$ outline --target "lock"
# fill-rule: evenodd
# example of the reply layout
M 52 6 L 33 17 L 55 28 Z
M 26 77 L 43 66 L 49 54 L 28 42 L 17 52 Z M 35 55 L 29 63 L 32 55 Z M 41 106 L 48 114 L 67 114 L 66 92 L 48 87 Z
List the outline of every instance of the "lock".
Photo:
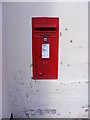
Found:
M 47 42 L 47 38 L 44 38 L 44 42 Z

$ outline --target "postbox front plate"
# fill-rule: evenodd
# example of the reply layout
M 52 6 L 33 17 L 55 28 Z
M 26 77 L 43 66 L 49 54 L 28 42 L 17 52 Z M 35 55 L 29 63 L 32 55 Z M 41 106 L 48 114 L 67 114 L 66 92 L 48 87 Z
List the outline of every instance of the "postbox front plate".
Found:
M 32 56 L 33 60 L 32 58 L 33 64 L 33 79 L 37 80 L 42 79 L 40 80 L 51 79 L 58 79 L 58 51 L 59 43 L 58 45 L 59 41 L 59 18 L 39 17 L 34 17 L 36 18 L 32 18 Z

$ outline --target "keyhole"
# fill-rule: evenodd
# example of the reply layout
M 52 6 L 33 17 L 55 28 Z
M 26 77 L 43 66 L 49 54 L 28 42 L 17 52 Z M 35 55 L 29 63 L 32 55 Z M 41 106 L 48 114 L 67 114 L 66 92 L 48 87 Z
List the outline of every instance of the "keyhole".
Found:
M 41 58 L 41 55 L 38 57 Z

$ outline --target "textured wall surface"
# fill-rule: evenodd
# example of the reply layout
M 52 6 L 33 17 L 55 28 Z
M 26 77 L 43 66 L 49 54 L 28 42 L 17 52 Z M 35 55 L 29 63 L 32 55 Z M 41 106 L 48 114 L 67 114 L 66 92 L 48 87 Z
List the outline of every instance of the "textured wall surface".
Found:
M 7 86 L 3 88 L 3 117 L 8 117 L 11 111 L 14 115 L 14 117 L 57 117 L 57 118 L 62 117 L 88 117 L 88 3 L 3 3 L 3 40 L 4 38 L 3 48 L 5 51 L 3 58 L 5 63 L 3 67 L 3 72 L 6 72 L 7 77 L 3 78 L 3 86 Z M 31 51 L 32 46 L 31 41 L 32 41 L 31 36 L 31 16 L 59 16 L 61 21 L 61 29 L 62 35 L 60 39 L 60 62 L 59 81 L 34 81 L 30 78 L 32 77 L 31 72 L 31 56 L 32 58 Z M 7 97 L 7 103 L 5 97 Z
M 0 120 L 2 117 L 2 3 L 0 1 Z

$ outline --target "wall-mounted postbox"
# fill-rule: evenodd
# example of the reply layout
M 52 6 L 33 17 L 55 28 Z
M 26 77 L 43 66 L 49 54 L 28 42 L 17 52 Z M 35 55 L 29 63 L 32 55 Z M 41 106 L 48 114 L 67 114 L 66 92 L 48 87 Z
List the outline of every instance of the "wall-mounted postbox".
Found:
M 59 39 L 59 18 L 39 17 L 34 17 L 36 18 L 32 18 L 32 56 L 33 60 L 32 58 L 33 64 L 33 79 L 57 79 L 58 77 L 58 55 Z

